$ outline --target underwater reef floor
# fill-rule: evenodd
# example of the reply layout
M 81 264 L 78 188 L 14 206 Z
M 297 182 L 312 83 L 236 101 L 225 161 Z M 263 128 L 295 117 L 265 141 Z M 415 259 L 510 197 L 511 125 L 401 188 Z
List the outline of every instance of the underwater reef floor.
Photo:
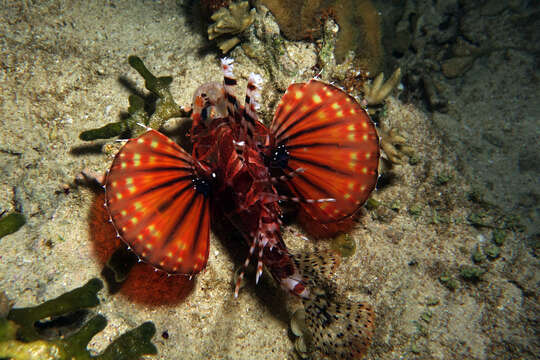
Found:
M 533 359 L 540 351 L 538 322 L 540 290 L 538 191 L 538 146 L 540 109 L 531 102 L 531 94 L 539 94 L 537 58 L 526 49 L 491 53 L 476 60 L 462 80 L 443 83 L 452 110 L 444 113 L 428 110 L 420 103 L 390 96 L 381 119 L 404 134 L 415 158 L 390 169 L 387 184 L 374 194 L 372 205 L 364 210 L 351 234 L 356 244 L 355 254 L 343 260 L 335 276 L 339 290 L 351 299 L 370 302 L 376 310 L 376 333 L 366 359 L 487 359 L 510 358 Z M 171 90 L 178 104 L 189 106 L 194 90 L 203 83 L 222 80 L 217 51 L 207 39 L 204 26 L 181 1 L 3 1 L 0 10 L 0 211 L 22 211 L 27 223 L 17 232 L 0 239 L 0 288 L 19 308 L 41 303 L 100 276 L 104 266 L 95 245 L 96 236 L 106 236 L 110 230 L 99 228 L 95 211 L 100 195 L 74 181 L 83 168 L 100 175 L 106 171 L 119 144 L 112 141 L 83 142 L 78 138 L 81 131 L 99 127 L 126 114 L 129 94 L 145 89 L 141 78 L 126 64 L 128 55 L 139 55 L 156 76 L 173 76 Z M 157 359 L 295 359 L 295 351 L 289 328 L 290 316 L 301 303 L 279 290 L 266 274 L 256 287 L 251 273 L 237 300 L 233 298 L 234 273 L 245 253 L 235 254 L 212 234 L 208 267 L 192 282 L 181 282 L 172 287 L 178 296 L 162 300 L 161 288 L 147 294 L 134 278 L 134 291 L 111 293 L 107 287 L 100 292 L 97 311 L 108 319 L 108 326 L 89 343 L 90 349 L 99 353 L 115 338 L 145 321 L 152 321 L 156 327 Z M 235 72 L 242 95 L 250 72 L 260 73 L 264 79 L 261 115 L 269 121 L 281 86 L 273 86 L 264 70 L 238 47 L 227 55 L 235 59 Z M 315 46 L 305 42 L 284 42 L 301 74 L 278 74 L 280 83 L 309 79 L 316 61 Z M 301 228 L 291 224 L 282 231 L 287 245 L 298 251 L 329 247 L 329 241 L 303 241 Z M 133 269 L 132 277 L 147 276 L 144 269 Z M 502 113 L 506 119 L 504 127 L 496 122 Z

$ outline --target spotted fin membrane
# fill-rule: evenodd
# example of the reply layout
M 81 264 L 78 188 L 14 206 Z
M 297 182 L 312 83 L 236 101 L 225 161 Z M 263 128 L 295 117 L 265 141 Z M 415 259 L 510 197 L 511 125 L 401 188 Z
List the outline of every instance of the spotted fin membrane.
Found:
M 371 343 L 374 329 L 374 313 L 371 305 L 361 302 L 354 302 L 342 297 L 337 296 L 333 284 L 329 280 L 339 263 L 339 257 L 329 250 L 318 253 L 296 254 L 293 258 L 303 278 L 308 284 L 311 290 L 310 298 L 303 299 L 305 314 L 305 324 L 309 332 L 313 349 L 335 359 L 361 359 L 366 353 Z
M 358 303 L 345 300 L 338 301 L 334 299 L 329 300 L 326 294 L 313 294 L 311 300 L 304 300 L 304 306 L 306 314 L 306 326 L 310 330 L 312 337 L 313 347 L 324 354 L 336 359 L 361 359 L 366 353 L 372 340 L 374 327 L 373 316 L 373 311 L 370 304 L 364 303 Z
M 300 200 L 302 209 L 316 221 L 324 223 L 336 222 L 353 214 L 362 206 L 376 185 L 379 154 L 379 143 L 375 126 L 365 111 L 354 98 L 334 86 L 314 80 L 307 82 L 290 85 L 280 102 L 276 111 L 270 130 L 275 138 L 275 152 L 281 152 L 281 157 L 288 161 L 281 163 L 281 170 L 285 173 L 297 174 L 286 179 L 287 186 L 293 195 Z M 303 201 L 303 199 L 332 199 L 335 201 L 317 202 Z
M 169 138 L 154 130 L 150 130 L 138 138 L 129 140 L 122 148 L 116 156 L 107 177 L 105 186 L 106 202 L 112 221 L 119 235 L 134 251 L 141 259 L 171 274 L 193 275 L 199 272 L 206 266 L 209 250 L 210 212 L 208 195 L 209 187 L 205 180 L 196 174 L 194 161 L 191 156 Z

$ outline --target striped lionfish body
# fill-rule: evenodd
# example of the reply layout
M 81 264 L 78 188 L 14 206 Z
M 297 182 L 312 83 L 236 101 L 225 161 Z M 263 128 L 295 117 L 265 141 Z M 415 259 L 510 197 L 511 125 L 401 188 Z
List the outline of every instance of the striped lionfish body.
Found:
M 353 98 L 334 86 L 315 80 L 290 86 L 278 106 L 271 126 L 267 128 L 258 120 L 257 111 L 261 78 L 253 74 L 249 77 L 244 105 L 240 104 L 232 92 L 236 82 L 232 70 L 232 60 L 224 59 L 221 64 L 224 75 L 224 84 L 209 83 L 199 87 L 194 96 L 191 135 L 193 150 L 190 154 L 158 131 L 150 130 L 139 137 L 128 141 L 116 156 L 106 180 L 106 203 L 115 227 L 123 239 L 141 259 L 170 274 L 195 275 L 205 267 L 208 258 L 211 208 L 225 214 L 247 240 L 249 252 L 235 289 L 236 297 L 246 269 L 253 258 L 257 261 L 256 283 L 260 277 L 265 265 L 282 287 L 303 300 L 306 312 L 306 325 L 311 332 L 314 349 L 337 358 L 361 358 L 369 346 L 373 325 L 371 308 L 367 304 L 345 301 L 336 297 L 324 278 L 332 269 L 337 260 L 332 256 L 308 255 L 291 255 L 281 237 L 280 200 L 295 201 L 305 217 L 320 225 L 330 228 L 351 217 L 363 204 L 376 184 L 379 153 L 378 137 L 374 125 L 364 110 Z

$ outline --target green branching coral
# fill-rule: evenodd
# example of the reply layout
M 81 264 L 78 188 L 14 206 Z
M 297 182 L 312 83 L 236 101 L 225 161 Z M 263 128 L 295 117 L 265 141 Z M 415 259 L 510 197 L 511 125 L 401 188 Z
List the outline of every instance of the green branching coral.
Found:
M 92 356 L 86 348 L 91 339 L 99 332 L 103 330 L 107 323 L 106 319 L 100 315 L 95 316 L 88 321 L 75 333 L 59 339 L 46 340 L 38 332 L 34 324 L 41 320 L 65 315 L 85 309 L 94 307 L 100 304 L 96 293 L 104 286 L 99 279 L 92 279 L 85 285 L 35 307 L 13 309 L 8 313 L 7 318 L 0 318 L 0 358 L 7 358 L 17 360 L 88 360 L 92 359 L 105 360 L 123 360 L 138 359 L 143 355 L 157 354 L 157 348 L 151 343 L 151 339 L 155 333 L 155 326 L 150 322 L 145 323 L 134 329 L 122 335 L 106 348 L 104 352 L 96 356 Z
M 460 274 L 462 278 L 468 281 L 474 282 L 478 282 L 486 271 L 482 268 L 474 266 L 466 265 L 460 268 Z
M 98 139 L 106 139 L 121 135 L 122 134 L 129 131 L 137 132 L 137 123 L 139 123 L 147 125 L 148 121 L 148 117 L 144 110 L 144 101 L 139 97 L 135 95 L 131 95 L 129 98 L 130 105 L 128 109 L 130 116 L 126 119 L 121 121 L 108 124 L 100 128 L 85 131 L 80 134 L 80 140 L 90 141 Z
M 79 136 L 81 140 L 89 141 L 99 139 L 106 139 L 121 135 L 126 132 L 130 132 L 133 137 L 137 137 L 145 131 L 144 127 L 137 124 L 143 124 L 157 130 L 169 119 L 177 117 L 186 117 L 190 114 L 182 109 L 174 100 L 170 90 L 170 85 L 172 82 L 172 77 L 168 76 L 160 77 L 155 77 L 146 67 L 141 59 L 135 55 L 128 58 L 129 65 L 138 72 L 145 79 L 145 88 L 158 97 L 154 113 L 150 115 L 145 112 L 143 99 L 135 95 L 129 97 L 129 107 L 128 111 L 130 115 L 127 119 L 121 121 L 108 124 L 100 128 L 84 131 Z
M 4 216 L 0 220 L 0 238 L 15 232 L 21 228 L 26 222 L 26 220 L 23 214 L 17 212 L 13 212 L 9 214 Z

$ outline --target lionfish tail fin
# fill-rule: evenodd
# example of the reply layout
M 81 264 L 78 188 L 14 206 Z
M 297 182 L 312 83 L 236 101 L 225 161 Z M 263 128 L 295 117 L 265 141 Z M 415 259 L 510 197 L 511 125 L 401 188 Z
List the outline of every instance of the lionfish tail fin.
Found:
M 371 343 L 374 330 L 374 313 L 371 305 L 363 302 L 354 302 L 336 294 L 336 290 L 331 278 L 339 264 L 340 257 L 332 251 L 323 251 L 318 253 L 294 255 L 295 264 L 310 290 L 310 295 L 303 299 L 304 308 L 306 313 L 305 322 L 311 344 L 312 351 L 316 351 L 336 359 L 361 359 L 366 353 Z
M 349 300 L 331 298 L 322 292 L 318 294 L 312 294 L 312 298 L 304 300 L 304 306 L 306 314 L 306 326 L 311 336 L 312 350 L 317 351 L 336 359 L 361 359 L 366 353 L 371 343 L 374 329 L 374 313 L 370 304 L 359 302 L 353 302 Z
M 323 288 L 327 291 L 334 291 L 331 279 L 340 264 L 340 256 L 332 250 L 325 250 L 323 251 L 302 253 L 293 255 L 293 260 L 307 285 L 311 288 Z

